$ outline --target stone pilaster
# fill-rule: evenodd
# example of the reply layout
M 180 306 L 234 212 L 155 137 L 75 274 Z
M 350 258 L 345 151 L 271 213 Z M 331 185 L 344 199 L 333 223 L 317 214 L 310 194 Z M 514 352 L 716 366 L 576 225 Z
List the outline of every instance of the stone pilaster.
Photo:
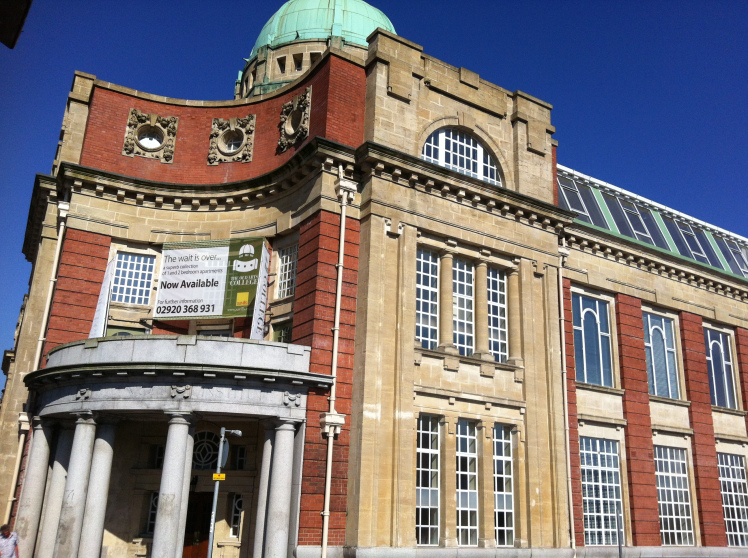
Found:
M 453 333 L 453 280 L 452 282 L 454 252 L 451 250 L 445 250 L 440 254 L 439 283 L 439 314 L 438 349 L 447 352 L 455 354 L 458 352 L 454 344 Z
M 507 270 L 508 327 L 508 359 L 506 363 L 517 366 L 524 366 L 522 351 L 522 318 L 520 294 L 520 271 L 518 266 Z

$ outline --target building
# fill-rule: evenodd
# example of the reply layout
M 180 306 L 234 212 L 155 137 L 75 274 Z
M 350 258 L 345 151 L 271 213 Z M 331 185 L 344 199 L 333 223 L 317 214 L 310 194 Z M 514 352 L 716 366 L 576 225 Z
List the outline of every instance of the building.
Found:
M 234 430 L 218 497 L 214 549 L 220 556 L 617 556 L 619 540 L 626 556 L 742 556 L 748 543 L 748 430 L 748 240 L 557 164 L 550 104 L 519 91 L 511 92 L 427 55 L 422 47 L 398 36 L 387 17 L 361 0 L 337 0 L 324 9 L 310 0 L 290 0 L 264 26 L 228 102 L 190 101 L 153 96 L 76 72 L 66 106 L 62 138 L 51 176 L 37 175 L 23 251 L 34 266 L 13 349 L 5 353 L 6 392 L 0 412 L 0 490 L 9 495 L 7 514 L 21 537 L 21 556 L 205 557 L 220 428 Z M 271 249 L 264 314 L 236 316 L 197 308 L 211 302 L 165 298 L 167 273 L 198 274 L 190 258 L 225 252 L 244 271 L 263 245 Z

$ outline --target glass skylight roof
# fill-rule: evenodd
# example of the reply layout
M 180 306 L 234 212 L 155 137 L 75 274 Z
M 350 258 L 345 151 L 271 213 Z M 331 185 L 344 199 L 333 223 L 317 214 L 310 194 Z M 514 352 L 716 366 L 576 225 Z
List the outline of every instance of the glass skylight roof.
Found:
M 676 211 L 601 181 L 584 175 L 569 168 L 558 165 L 558 197 L 560 206 L 577 214 L 577 220 L 609 231 L 614 234 L 635 240 L 748 279 L 748 239 L 733 234 L 689 217 Z

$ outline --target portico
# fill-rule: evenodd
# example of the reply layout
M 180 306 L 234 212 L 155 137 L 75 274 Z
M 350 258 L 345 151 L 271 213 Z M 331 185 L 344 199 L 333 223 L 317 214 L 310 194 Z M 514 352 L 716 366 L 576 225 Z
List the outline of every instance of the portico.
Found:
M 328 378 L 308 372 L 309 348 L 276 343 L 189 336 L 145 336 L 138 338 L 89 340 L 65 345 L 51 353 L 48 366 L 27 376 L 27 384 L 39 393 L 25 486 L 21 496 L 17 525 L 23 556 L 99 557 L 103 546 L 112 546 L 107 556 L 126 555 L 113 548 L 150 547 L 150 557 L 179 558 L 186 543 L 184 539 L 191 497 L 195 507 L 198 493 L 209 491 L 211 470 L 215 467 L 215 425 L 237 425 L 248 434 L 229 451 L 228 478 L 222 487 L 224 508 L 216 515 L 227 523 L 227 540 L 216 544 L 232 547 L 227 555 L 245 555 L 250 546 L 263 548 L 266 557 L 285 556 L 296 535 L 299 493 L 298 467 L 301 453 L 308 386 L 327 386 Z M 124 516 L 117 511 L 126 498 L 130 499 Z M 63 480 L 64 493 L 58 489 Z

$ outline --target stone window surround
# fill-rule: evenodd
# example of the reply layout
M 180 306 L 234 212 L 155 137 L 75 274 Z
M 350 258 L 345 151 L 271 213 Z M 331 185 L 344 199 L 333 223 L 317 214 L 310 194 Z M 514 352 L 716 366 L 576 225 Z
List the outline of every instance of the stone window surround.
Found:
M 608 318 L 610 330 L 611 350 L 611 366 L 613 386 L 598 386 L 601 387 L 611 387 L 615 389 L 621 389 L 621 384 L 618 339 L 616 320 L 616 308 L 614 295 L 601 291 L 577 284 L 571 284 L 571 294 L 577 293 L 586 296 L 603 300 L 608 303 Z M 589 385 L 577 380 L 575 376 L 574 380 L 581 386 Z M 575 361 L 575 374 L 577 364 Z M 588 384 L 594 386 L 597 384 Z
M 419 416 L 424 415 L 435 417 L 439 422 L 440 465 L 439 478 L 439 488 L 440 494 L 456 493 L 456 430 L 458 421 L 465 420 L 474 423 L 476 427 L 478 447 L 478 473 L 491 482 L 478 483 L 478 547 L 495 548 L 493 466 L 493 427 L 498 424 L 509 428 L 512 450 L 514 505 L 514 548 L 527 547 L 527 527 L 523 519 L 527 511 L 527 501 L 522 496 L 524 489 L 523 470 L 525 433 L 523 423 L 507 416 L 501 416 L 501 407 L 493 407 L 494 415 L 447 412 L 416 408 L 413 432 L 417 432 Z M 441 497 L 439 517 L 439 547 L 457 547 L 456 529 L 456 499 Z M 445 530 L 454 536 L 454 540 L 445 540 L 444 535 Z M 413 448 L 413 460 L 416 455 L 416 445 L 414 439 Z M 429 545 L 417 545 L 424 548 L 435 548 Z
M 683 353 L 683 347 L 681 339 L 680 322 L 680 316 L 679 312 L 666 309 L 648 304 L 642 301 L 641 311 L 644 312 L 661 316 L 671 319 L 673 322 L 675 351 L 678 379 L 678 387 L 680 396 L 678 399 L 664 398 L 671 401 L 687 401 L 685 376 L 684 372 Z
M 250 114 L 242 118 L 232 117 L 227 119 L 213 118 L 212 123 L 207 160 L 207 165 L 216 166 L 222 163 L 228 163 L 235 162 L 248 163 L 252 161 L 254 144 L 254 135 L 256 123 L 256 115 Z M 230 133 L 242 134 L 242 142 L 239 148 L 233 151 L 227 151 L 225 136 Z
M 521 302 L 519 294 L 520 275 L 518 261 L 484 250 L 477 254 L 451 240 L 441 242 L 421 237 L 418 242 L 418 247 L 433 251 L 439 258 L 439 277 L 450 277 L 449 281 L 438 281 L 437 311 L 439 316 L 438 324 L 437 351 L 462 358 L 473 358 L 499 365 L 503 364 L 523 368 L 521 337 Z M 442 300 L 452 300 L 452 268 L 454 257 L 473 263 L 474 283 L 473 309 L 475 322 L 486 322 L 486 327 L 474 327 L 475 343 L 475 350 L 472 357 L 460 357 L 453 341 L 453 304 L 442 304 Z M 509 357 L 506 363 L 496 362 L 493 355 L 489 352 L 488 338 L 487 295 L 487 266 L 499 269 L 506 274 L 508 347 Z
M 283 153 L 292 147 L 297 143 L 304 140 L 309 136 L 309 132 L 311 115 L 312 91 L 312 86 L 308 86 L 304 91 L 293 97 L 293 99 L 282 106 L 280 114 L 279 131 L 280 135 L 277 149 L 278 153 Z
M 175 142 L 180 118 L 172 116 L 161 116 L 155 113 L 145 113 L 135 108 L 131 108 L 128 116 L 123 147 L 122 155 L 130 157 L 136 156 L 153 159 L 158 159 L 162 163 L 172 164 L 175 150 Z M 156 129 L 162 137 L 162 143 L 157 148 L 148 148 L 140 144 L 138 138 L 140 131 L 147 127 Z
M 748 470 L 748 443 L 744 442 L 738 442 L 731 440 L 720 439 L 719 434 L 716 437 L 716 449 L 717 453 L 721 453 L 739 455 L 744 458 L 746 467 Z
M 735 332 L 733 328 L 722 325 L 704 318 L 701 325 L 704 330 L 709 329 L 725 334 L 728 340 L 729 351 L 730 350 L 734 396 L 736 404 L 735 408 L 715 407 L 716 409 L 728 411 L 745 411 L 740 382 L 740 375 L 739 362 L 735 342 Z M 706 338 L 705 341 L 705 356 L 709 349 L 706 346 Z M 710 374 L 708 367 L 707 374 Z

